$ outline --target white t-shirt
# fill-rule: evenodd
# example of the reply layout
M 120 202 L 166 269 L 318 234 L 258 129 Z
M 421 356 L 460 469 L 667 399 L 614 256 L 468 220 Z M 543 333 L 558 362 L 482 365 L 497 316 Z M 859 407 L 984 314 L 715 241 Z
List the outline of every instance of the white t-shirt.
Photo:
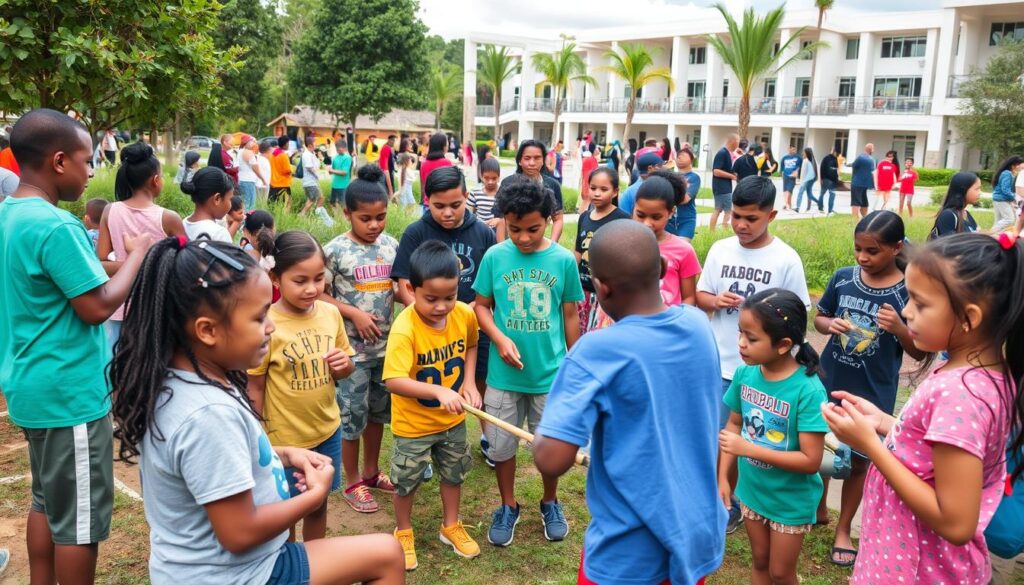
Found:
M 234 243 L 227 229 L 214 221 L 207 219 L 194 222 L 186 218 L 183 222 L 186 234 L 190 240 L 196 240 L 202 234 L 207 234 L 210 240 L 228 243 Z
M 313 186 L 319 186 L 319 181 L 317 171 L 319 167 L 319 161 L 314 153 L 304 149 L 301 155 L 301 163 L 303 167 L 303 176 L 301 180 L 302 187 Z
M 708 253 L 697 286 L 698 291 L 717 295 L 728 290 L 743 297 L 749 297 L 761 291 L 772 288 L 781 288 L 797 294 L 810 309 L 810 303 L 802 261 L 796 251 L 776 236 L 766 247 L 750 249 L 741 246 L 737 237 L 733 236 L 713 244 Z M 717 342 L 723 378 L 731 380 L 736 369 L 741 363 L 738 349 L 739 309 L 723 309 L 713 312 L 711 323 Z
M 1021 191 L 1024 187 L 1024 170 L 1018 173 L 1015 183 L 1015 191 Z M 1020 197 L 1024 197 L 1024 196 L 1018 193 L 1017 196 Z
M 105 134 L 103 141 L 103 149 L 106 151 L 117 151 L 117 142 L 115 136 L 112 134 Z
M 269 159 L 266 157 L 261 155 L 257 155 L 258 165 L 263 177 L 263 181 L 257 176 L 257 186 L 264 189 L 269 188 L 269 181 L 271 174 L 271 165 Z
M 236 159 L 236 165 L 239 169 L 238 178 L 239 182 L 244 182 L 255 183 L 259 180 L 252 166 L 256 164 L 255 154 L 247 163 L 245 155 L 247 151 L 240 151 Z

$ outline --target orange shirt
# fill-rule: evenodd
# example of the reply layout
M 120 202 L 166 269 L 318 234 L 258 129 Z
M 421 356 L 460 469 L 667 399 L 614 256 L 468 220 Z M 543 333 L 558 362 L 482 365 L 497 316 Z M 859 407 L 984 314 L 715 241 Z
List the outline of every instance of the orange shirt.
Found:
M 0 167 L 8 169 L 20 177 L 20 168 L 16 160 L 10 147 L 0 150 Z
M 274 150 L 271 156 L 271 176 L 270 187 L 283 188 L 290 187 L 292 180 L 292 167 L 286 151 L 279 148 Z

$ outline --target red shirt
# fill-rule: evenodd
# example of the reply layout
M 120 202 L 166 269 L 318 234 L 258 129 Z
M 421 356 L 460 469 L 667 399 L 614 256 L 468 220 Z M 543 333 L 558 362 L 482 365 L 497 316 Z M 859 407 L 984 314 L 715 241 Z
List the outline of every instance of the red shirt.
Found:
M 582 181 L 583 189 L 589 193 L 589 180 L 590 174 L 600 165 L 595 157 L 591 156 L 583 158 L 582 165 Z
M 386 172 L 390 171 L 390 162 L 392 154 L 392 150 L 389 145 L 385 144 L 380 151 L 380 156 L 378 160 L 378 164 L 381 169 Z
M 899 194 L 914 194 L 914 185 L 919 176 L 917 172 L 911 168 L 911 169 L 904 170 L 903 174 L 899 177 L 900 187 Z
M 237 183 L 239 170 L 237 166 L 235 166 L 233 158 L 230 153 L 222 149 L 221 154 L 226 173 L 230 176 L 233 181 Z
M 888 191 L 892 189 L 896 182 L 900 172 L 898 166 L 894 163 L 887 160 L 882 160 L 877 167 L 877 190 L 884 191 Z
M 20 177 L 20 168 L 16 160 L 10 147 L 0 150 L 0 166 L 11 171 Z
M 426 180 L 430 173 L 437 168 L 452 166 L 452 163 L 445 157 L 441 157 L 441 158 L 433 160 L 424 159 L 421 164 L 420 173 L 420 181 L 423 204 L 427 204 L 427 198 L 425 186 Z

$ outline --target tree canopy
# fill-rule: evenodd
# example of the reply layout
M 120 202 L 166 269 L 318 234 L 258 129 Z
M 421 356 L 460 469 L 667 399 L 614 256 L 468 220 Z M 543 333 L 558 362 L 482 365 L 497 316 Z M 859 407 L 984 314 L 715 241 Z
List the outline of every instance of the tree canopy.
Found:
M 230 107 L 225 108 L 225 116 L 251 131 L 255 131 L 270 119 L 263 119 L 267 112 L 280 108 L 280 103 L 274 104 L 264 80 L 268 71 L 282 51 L 284 36 L 284 24 L 272 5 L 256 0 L 228 0 L 225 4 L 219 24 L 213 31 L 214 44 L 218 50 L 228 51 L 235 47 L 244 63 L 236 69 L 227 69 L 221 72 L 221 80 L 224 94 L 230 102 Z
M 975 71 L 976 75 L 961 85 L 959 95 L 964 100 L 961 106 L 962 116 L 956 118 L 955 124 L 968 145 L 991 155 L 996 162 L 1011 154 L 1020 154 L 1024 149 L 1024 62 L 1024 41 L 1005 40 L 983 70 Z

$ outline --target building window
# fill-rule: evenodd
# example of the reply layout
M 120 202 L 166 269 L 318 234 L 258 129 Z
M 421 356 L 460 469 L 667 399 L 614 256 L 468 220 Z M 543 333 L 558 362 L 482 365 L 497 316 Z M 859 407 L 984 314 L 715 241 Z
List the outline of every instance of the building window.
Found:
M 795 132 L 790 134 L 789 146 L 795 147 L 797 150 L 799 152 L 803 150 L 804 142 L 804 134 L 801 132 Z
M 795 91 L 794 95 L 797 97 L 808 97 L 810 90 L 810 78 L 797 78 L 795 85 Z
M 780 42 L 775 42 L 773 46 L 772 56 L 773 54 L 773 56 L 778 54 L 780 50 Z
M 704 98 L 705 96 L 706 81 L 692 81 L 687 83 L 687 97 L 692 98 Z
M 766 79 L 764 82 L 764 97 L 769 98 L 776 98 L 776 79 Z
M 856 60 L 859 55 L 860 38 L 852 38 L 846 40 L 846 60 Z
M 852 77 L 843 77 L 839 78 L 838 97 L 854 97 L 856 88 L 856 78 Z
M 694 65 L 701 65 L 706 63 L 706 47 L 691 47 L 689 50 L 689 64 Z
M 916 36 L 912 37 L 886 37 L 882 39 L 881 48 L 881 58 L 901 58 L 924 57 L 926 52 L 927 36 Z
M 874 78 L 873 97 L 921 97 L 922 77 L 893 77 L 891 78 Z
M 900 158 L 897 162 L 899 163 L 907 158 L 914 158 L 914 155 L 916 147 L 916 135 L 894 135 L 892 148 Z
M 630 98 L 631 89 L 630 85 L 626 84 L 623 90 L 623 95 L 622 97 L 626 99 Z M 635 98 L 642 98 L 643 86 L 636 91 Z
M 802 51 L 806 48 L 811 45 L 813 41 L 808 40 L 806 41 L 801 41 L 800 46 Z M 803 60 L 811 60 L 813 55 L 813 50 L 800 58 Z
M 838 130 L 835 132 L 834 147 L 842 156 L 846 156 L 849 140 L 849 131 L 843 130 Z
M 729 79 L 725 79 L 723 80 L 722 91 L 722 96 L 723 98 L 728 97 L 729 93 Z
M 992 24 L 989 40 L 989 46 L 995 46 L 999 44 L 1005 39 L 1018 40 L 1024 40 L 1024 22 L 1014 22 L 1000 23 L 996 22 Z

